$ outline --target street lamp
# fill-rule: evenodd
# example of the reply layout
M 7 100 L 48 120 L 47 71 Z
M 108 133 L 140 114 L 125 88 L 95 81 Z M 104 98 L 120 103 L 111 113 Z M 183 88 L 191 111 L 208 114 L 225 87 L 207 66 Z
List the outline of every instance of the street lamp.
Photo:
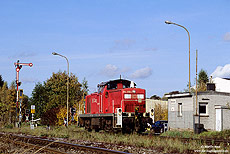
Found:
M 188 34 L 189 42 L 189 92 L 191 92 L 190 87 L 191 87 L 190 82 L 190 35 L 188 30 L 183 26 L 176 23 L 174 23 L 170 21 L 165 21 L 166 24 L 172 24 L 176 25 L 185 29 Z
M 67 122 L 66 126 L 68 127 L 68 108 L 69 94 L 69 62 L 67 58 L 67 57 L 64 56 L 55 52 L 52 52 L 53 55 L 57 55 L 62 57 L 66 59 L 67 63 L 67 72 L 68 70 L 67 75 Z

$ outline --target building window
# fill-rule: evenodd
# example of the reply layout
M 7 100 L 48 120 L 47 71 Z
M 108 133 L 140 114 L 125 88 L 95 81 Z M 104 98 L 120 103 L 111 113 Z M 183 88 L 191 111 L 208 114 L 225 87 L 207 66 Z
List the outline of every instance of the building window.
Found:
M 199 103 L 199 114 L 202 115 L 208 115 L 208 103 Z
M 176 100 L 172 99 L 171 102 L 172 105 L 175 105 L 176 104 Z
M 182 116 L 182 103 L 178 103 L 178 116 Z

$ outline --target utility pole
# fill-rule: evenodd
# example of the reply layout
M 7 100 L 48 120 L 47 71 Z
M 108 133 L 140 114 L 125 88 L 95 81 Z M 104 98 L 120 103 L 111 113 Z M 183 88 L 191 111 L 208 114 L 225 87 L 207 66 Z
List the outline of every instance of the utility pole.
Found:
M 23 65 L 24 66 L 28 66 L 32 67 L 34 65 L 31 63 L 19 63 L 19 60 L 15 63 L 14 64 L 16 68 L 16 77 L 17 91 L 16 106 L 16 122 L 18 121 L 19 127 L 20 127 L 22 117 L 21 113 L 21 109 L 22 101 L 21 98 L 19 102 L 19 89 L 18 87 L 21 85 L 21 82 L 19 82 L 19 72 Z M 19 121 L 17 120 L 17 116 L 18 112 L 17 110 L 18 106 L 18 103 L 20 103 L 19 112 Z

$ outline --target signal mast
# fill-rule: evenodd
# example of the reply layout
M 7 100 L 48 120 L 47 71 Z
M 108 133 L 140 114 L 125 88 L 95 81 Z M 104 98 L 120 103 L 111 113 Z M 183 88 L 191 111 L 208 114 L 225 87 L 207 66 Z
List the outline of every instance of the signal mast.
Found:
M 20 95 L 19 92 L 19 88 L 18 88 L 21 84 L 21 82 L 19 82 L 19 72 L 23 65 L 24 66 L 28 66 L 32 67 L 34 65 L 31 63 L 19 63 L 19 60 L 15 63 L 14 64 L 16 68 L 16 77 L 17 91 L 16 106 L 16 123 L 17 121 L 17 113 L 18 103 L 20 103 L 19 110 L 19 125 L 20 127 L 21 119 L 22 119 L 21 108 L 22 103 L 23 91 L 24 90 L 20 89 Z

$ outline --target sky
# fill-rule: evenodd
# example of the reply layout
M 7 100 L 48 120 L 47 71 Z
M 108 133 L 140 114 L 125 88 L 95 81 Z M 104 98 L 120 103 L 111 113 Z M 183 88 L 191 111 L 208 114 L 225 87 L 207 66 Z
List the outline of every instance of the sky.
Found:
M 83 0 L 7 0 L 0 0 L 0 74 L 8 84 L 12 83 L 16 78 L 16 70 L 14 64 L 18 59 L 21 63 L 33 63 L 33 67 L 23 66 L 20 72 L 20 80 L 22 84 L 19 89 L 24 89 L 24 93 L 30 97 L 36 84 L 44 82 L 51 77 L 53 72 L 66 71 L 67 67 L 66 61 L 63 57 L 51 55 L 54 51 L 67 57 L 70 65 L 70 72 L 76 75 L 81 83 L 85 77 L 88 82 L 90 93 L 97 91 L 97 84 L 106 81 L 121 78 L 132 80 L 136 83 L 138 88 L 146 89 L 147 98 L 153 95 L 163 96 L 166 93 L 173 91 L 182 91 L 186 89 L 189 78 L 189 48 L 187 32 L 182 28 L 178 26 L 165 24 L 166 20 L 182 25 L 187 28 L 190 34 L 191 42 L 191 84 L 195 85 L 196 69 L 196 49 L 198 52 L 198 71 L 202 69 L 206 70 L 209 76 L 218 77 L 230 77 L 230 20 L 229 16 L 230 12 L 230 0 L 221 0 L 217 1 L 211 0 L 192 0 L 188 1 L 176 0 Z

